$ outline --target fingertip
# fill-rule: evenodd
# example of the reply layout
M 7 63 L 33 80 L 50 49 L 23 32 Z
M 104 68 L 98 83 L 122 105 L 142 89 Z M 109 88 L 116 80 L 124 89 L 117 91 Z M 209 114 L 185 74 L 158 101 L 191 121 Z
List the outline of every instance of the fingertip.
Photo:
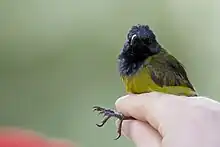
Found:
M 130 100 L 136 96 L 133 94 L 129 94 L 124 96 L 123 96 L 117 99 L 115 103 L 116 110 L 123 113 L 124 115 L 128 115 L 127 109 L 129 109 L 131 105 L 130 106 L 130 102 L 133 100 Z
M 162 139 L 161 138 L 159 134 L 148 124 L 147 123 L 136 120 L 127 120 L 123 122 L 122 129 L 122 134 L 126 137 L 131 140 L 138 146 L 152 146 L 159 147 L 160 144 Z
M 130 96 L 128 95 L 124 95 L 126 96 L 123 96 L 117 99 L 115 103 L 116 107 L 120 105 L 122 101 L 128 97 Z
M 149 100 L 148 100 L 150 96 L 149 97 L 149 93 L 144 93 L 142 94 L 137 94 L 139 95 L 134 94 L 130 94 L 123 96 L 116 100 L 115 104 L 116 108 L 117 111 L 122 113 L 126 116 L 131 116 L 139 120 L 146 121 L 146 117 L 147 113 L 146 108 L 146 104 L 147 104 Z
M 142 122 L 137 120 L 125 120 L 124 122 L 123 120 L 122 130 L 122 134 L 130 139 L 134 141 L 135 140 L 137 139 L 135 138 L 139 138 L 141 133 L 145 131 L 144 130 L 147 128 L 144 125 L 146 124 Z
M 137 121 L 135 120 L 136 121 L 132 120 L 126 120 L 123 122 L 122 129 L 122 134 L 128 138 L 132 140 L 133 140 L 132 137 L 135 132 L 132 131 L 136 128 L 133 127 L 138 127 L 133 124 L 136 123 L 137 125 Z
M 130 98 L 136 96 L 135 94 L 129 94 L 122 96 L 117 99 L 115 103 L 117 105 L 124 101 L 125 100 Z

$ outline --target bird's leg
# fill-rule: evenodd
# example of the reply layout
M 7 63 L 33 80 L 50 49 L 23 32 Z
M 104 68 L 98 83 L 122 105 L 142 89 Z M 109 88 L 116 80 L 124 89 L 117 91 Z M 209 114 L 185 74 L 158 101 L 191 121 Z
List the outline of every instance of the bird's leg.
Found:
M 122 124 L 123 120 L 133 119 L 135 118 L 124 116 L 123 114 L 111 109 L 107 109 L 102 107 L 96 106 L 93 107 L 93 111 L 95 111 L 100 112 L 97 114 L 103 114 L 104 118 L 101 122 L 100 124 L 95 124 L 99 127 L 105 126 L 104 125 L 109 119 L 113 117 L 114 118 L 120 119 L 119 120 L 119 125 L 117 130 L 118 136 L 114 139 L 116 140 L 120 138 L 121 136 L 121 132 Z

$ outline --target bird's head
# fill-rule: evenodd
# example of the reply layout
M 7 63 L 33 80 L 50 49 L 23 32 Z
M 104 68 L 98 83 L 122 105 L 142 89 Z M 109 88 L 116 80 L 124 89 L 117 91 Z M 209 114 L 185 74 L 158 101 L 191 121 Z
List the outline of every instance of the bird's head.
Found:
M 153 32 L 149 27 L 148 25 L 142 25 L 139 24 L 132 26 L 130 30 L 128 32 L 126 41 L 122 50 L 122 52 L 123 52 L 129 56 L 129 55 L 134 56 L 138 58 L 146 58 L 159 52 L 160 51 L 160 47 L 156 40 L 156 37 Z

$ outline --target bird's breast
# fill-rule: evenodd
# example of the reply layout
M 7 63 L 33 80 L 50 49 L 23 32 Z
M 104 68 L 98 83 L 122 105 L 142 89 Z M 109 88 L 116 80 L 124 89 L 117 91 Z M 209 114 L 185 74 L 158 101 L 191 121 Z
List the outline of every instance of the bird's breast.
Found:
M 196 92 L 191 90 L 190 88 L 181 86 L 162 86 L 162 87 L 156 84 L 152 79 L 149 71 L 147 67 L 145 67 L 138 70 L 137 73 L 131 76 L 123 76 L 122 79 L 124 84 L 126 88 L 126 92 L 128 93 L 132 93 L 137 94 L 146 93 L 154 91 L 161 92 L 169 94 L 179 95 L 192 96 L 196 95 Z
M 159 86 L 155 84 L 151 77 L 147 68 L 142 68 L 141 70 L 140 68 L 138 72 L 131 76 L 126 76 L 122 77 L 124 83 L 126 88 L 126 92 L 131 93 L 139 94 L 140 93 L 144 93 L 148 92 L 155 91 L 159 90 L 160 88 Z

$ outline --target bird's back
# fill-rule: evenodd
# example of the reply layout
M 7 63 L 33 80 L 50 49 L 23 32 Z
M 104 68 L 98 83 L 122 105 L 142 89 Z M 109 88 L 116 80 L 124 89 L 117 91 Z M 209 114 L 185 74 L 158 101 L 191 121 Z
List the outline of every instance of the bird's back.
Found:
M 196 96 L 197 94 L 194 88 L 190 82 L 187 76 L 185 69 L 177 59 L 168 53 L 163 49 L 159 53 L 148 58 L 143 63 L 139 68 L 135 74 L 128 76 L 122 76 L 122 79 L 125 85 L 127 93 L 134 93 L 138 94 L 143 93 L 155 91 L 171 94 L 178 95 L 192 96 Z

